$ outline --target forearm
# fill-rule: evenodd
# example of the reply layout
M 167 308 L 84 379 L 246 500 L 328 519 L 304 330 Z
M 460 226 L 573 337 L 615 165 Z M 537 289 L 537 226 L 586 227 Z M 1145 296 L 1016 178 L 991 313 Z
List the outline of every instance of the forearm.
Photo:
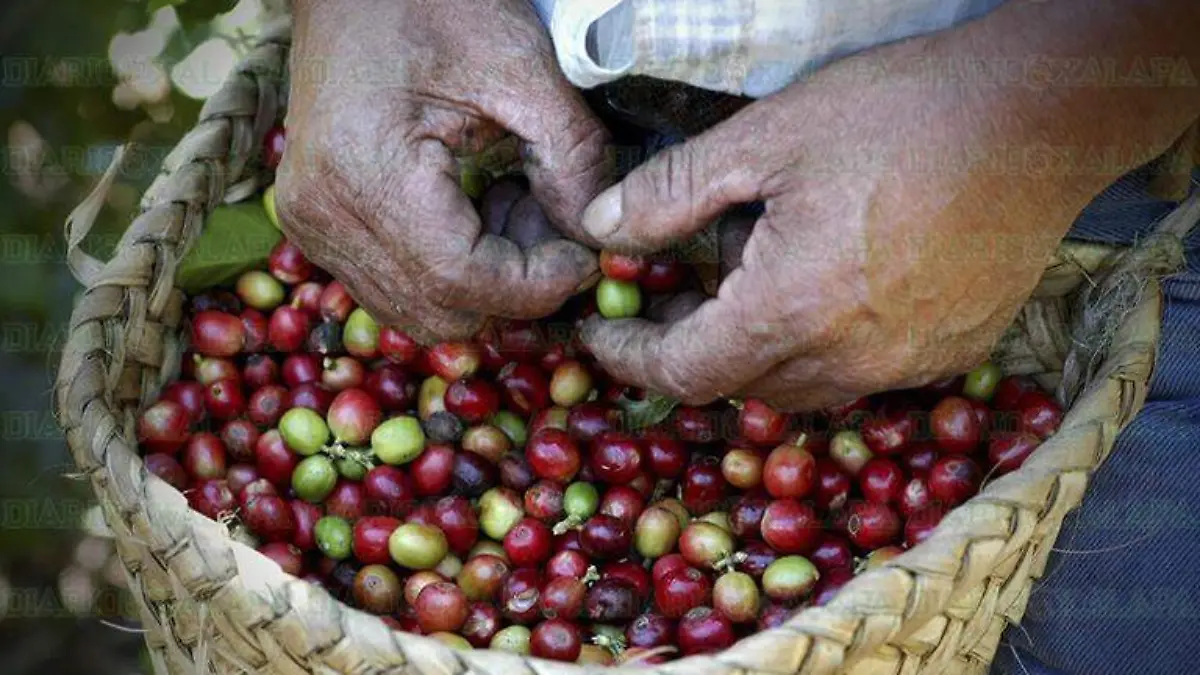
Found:
M 1012 2 L 993 17 L 964 28 L 963 42 L 978 53 L 1029 64 L 1022 81 L 1009 84 L 996 100 L 1003 116 L 997 128 L 1026 144 L 1041 142 L 1082 153 L 1107 157 L 1093 172 L 1078 170 L 1067 182 L 1090 197 L 1123 173 L 1161 154 L 1200 114 L 1200 4 L 1190 0 L 1157 0 L 1143 3 L 1117 0 L 1059 0 L 1043 3 Z
M 970 59 L 985 66 L 986 76 L 962 83 L 963 116 L 984 147 L 1001 149 L 995 153 L 1007 159 L 992 187 L 1054 201 L 1054 206 L 1076 212 L 1118 177 L 1161 154 L 1200 114 L 1200 5 L 1192 0 L 1156 0 L 1145 2 L 1114 0 L 1056 0 L 1050 3 L 1013 0 L 987 17 L 914 46 L 926 56 L 952 63 Z

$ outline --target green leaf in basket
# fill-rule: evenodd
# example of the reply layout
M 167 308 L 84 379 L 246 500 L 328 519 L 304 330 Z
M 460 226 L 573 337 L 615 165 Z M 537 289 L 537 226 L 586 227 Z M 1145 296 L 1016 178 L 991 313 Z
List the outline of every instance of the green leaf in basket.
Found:
M 654 394 L 648 394 L 644 400 L 634 401 L 622 396 L 617 402 L 624 412 L 626 428 L 635 430 L 653 426 L 665 420 L 678 405 L 679 401 L 665 396 Z
M 231 283 L 243 272 L 264 266 L 270 252 L 283 236 L 272 224 L 261 202 L 253 201 L 219 207 L 210 214 L 203 232 L 180 264 L 176 274 L 176 285 L 186 292 L 193 294 L 215 286 Z

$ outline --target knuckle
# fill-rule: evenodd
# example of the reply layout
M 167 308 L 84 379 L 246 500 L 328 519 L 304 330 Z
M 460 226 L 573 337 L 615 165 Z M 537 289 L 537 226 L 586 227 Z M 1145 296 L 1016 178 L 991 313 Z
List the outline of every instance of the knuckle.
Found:
M 600 164 L 604 160 L 603 150 L 609 137 L 607 132 L 590 113 L 583 109 L 573 109 L 563 116 L 561 126 L 551 134 L 550 143 L 561 148 L 561 157 L 567 162 L 567 169 L 574 171 L 584 171 L 589 170 Z
M 708 387 L 696 368 L 686 356 L 679 358 L 656 359 L 650 363 L 658 364 L 654 369 L 655 381 L 665 394 L 680 400 L 689 405 L 703 405 L 717 398 L 717 393 Z
M 355 249 L 360 248 L 356 241 L 358 237 L 349 232 L 341 231 L 336 237 L 330 236 L 326 229 L 320 226 L 319 222 L 302 214 L 291 229 L 285 231 L 301 249 L 307 258 L 339 279 L 348 280 L 356 280 L 365 276 L 364 270 L 352 262 L 355 258 Z
M 422 279 L 419 283 L 419 287 L 435 305 L 440 306 L 457 305 L 461 304 L 467 292 L 464 270 L 462 265 L 449 261 L 429 261 Z
M 609 138 L 607 131 L 588 117 L 587 119 L 575 121 L 571 128 L 567 153 L 568 162 L 571 166 L 570 178 L 598 179 L 611 170 L 611 158 L 605 151 Z
M 682 144 L 672 148 L 665 154 L 663 169 L 658 177 L 660 181 L 658 185 L 654 186 L 659 194 L 669 200 L 686 200 L 692 197 L 694 188 L 695 150 L 691 144 Z
M 404 316 L 393 304 L 375 294 L 363 295 L 363 300 L 359 304 L 368 314 L 380 324 L 385 325 L 389 325 L 405 323 Z
M 457 317 L 449 318 L 442 318 L 432 315 L 422 317 L 423 334 L 434 342 L 441 340 L 467 340 L 474 337 L 483 328 L 483 318 L 469 319 Z
M 642 213 L 646 209 L 641 205 L 655 205 L 687 203 L 691 198 L 693 186 L 692 175 L 693 151 L 687 143 L 663 149 L 656 157 L 631 173 L 622 183 L 622 205 L 626 211 L 625 216 L 640 237 L 652 237 L 656 240 L 647 243 L 654 246 L 660 243 L 654 235 L 658 228 L 653 227 L 655 213 Z
M 560 127 L 556 129 L 543 141 L 524 146 L 524 166 L 527 176 L 531 179 L 533 192 L 545 207 L 547 216 L 557 226 L 573 236 L 584 236 L 578 226 L 586 207 L 605 185 L 612 172 L 612 159 L 607 151 L 608 133 L 585 111 L 576 111 L 565 116 Z
M 889 355 L 881 355 L 880 358 L 872 359 L 869 367 L 864 369 L 862 381 L 858 383 L 867 389 L 874 391 L 893 388 L 911 378 L 914 372 L 920 372 L 921 356 L 910 349 L 905 348 L 893 352 Z
M 535 319 L 547 316 L 558 310 L 565 302 L 569 295 L 561 293 L 546 292 L 529 294 L 519 300 L 515 299 L 506 309 L 506 314 L 512 314 L 509 318 L 524 319 Z
M 335 277 L 345 285 L 352 298 L 375 319 L 382 323 L 397 323 L 403 321 L 404 315 L 394 303 L 388 302 L 375 284 L 371 283 L 371 278 L 356 267 L 343 265 L 338 259 L 333 259 L 326 269 L 333 273 Z
M 352 225 L 332 226 L 340 222 L 353 223 L 352 219 L 338 217 L 344 210 L 337 207 L 335 199 L 303 176 L 293 174 L 286 177 L 280 177 L 276 183 L 275 205 L 280 227 L 284 234 L 295 242 L 313 262 L 332 271 L 351 266 L 342 264 L 340 251 L 354 249 L 358 236 Z
M 304 211 L 312 208 L 327 181 L 316 178 L 329 173 L 329 154 L 325 151 L 323 142 L 315 142 L 307 136 L 289 142 L 289 151 L 284 154 L 283 161 L 276 174 L 276 205 L 282 218 L 286 213 L 302 215 Z
M 946 377 L 961 374 L 974 368 L 988 359 L 991 355 L 990 346 L 982 344 L 973 344 L 967 346 L 948 360 L 942 367 L 937 375 L 939 377 Z
M 688 383 L 684 377 L 677 375 L 673 369 L 665 369 L 659 369 L 654 378 L 655 388 L 659 390 L 661 394 L 677 399 L 686 403 L 691 404 L 692 394 L 688 387 Z
M 835 391 L 813 389 L 802 387 L 794 387 L 769 398 L 767 402 L 781 411 L 792 412 L 800 412 L 821 409 L 831 405 L 835 405 L 845 400 L 845 395 Z
M 307 192 L 302 185 L 303 180 L 291 175 L 287 176 L 280 175 L 275 184 L 275 206 L 281 228 L 289 234 L 303 224 L 308 206 L 305 199 Z

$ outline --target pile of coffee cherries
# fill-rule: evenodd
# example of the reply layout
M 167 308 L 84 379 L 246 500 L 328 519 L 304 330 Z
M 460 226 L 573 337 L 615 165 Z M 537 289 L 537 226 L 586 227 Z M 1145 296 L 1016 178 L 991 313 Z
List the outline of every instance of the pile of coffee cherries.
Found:
M 590 298 L 578 298 L 544 322 L 497 322 L 475 340 L 422 346 L 396 327 L 378 325 L 345 290 L 285 239 L 271 253 L 266 269 L 243 273 L 233 289 L 215 289 L 189 299 L 189 347 L 179 377 L 139 417 L 137 430 L 147 469 L 185 493 L 194 509 L 227 525 L 286 571 L 403 630 L 430 635 L 460 649 L 489 648 L 582 663 L 649 662 L 721 650 L 748 633 L 778 625 L 804 606 L 825 604 L 855 573 L 881 564 L 927 537 L 947 511 L 973 496 L 984 481 L 1017 468 L 1062 420 L 1058 405 L 1024 377 L 1004 377 L 992 363 L 921 389 L 887 393 L 816 413 L 787 416 L 758 400 L 726 401 L 706 407 L 677 407 L 650 428 L 633 428 L 630 411 L 646 401 L 646 393 L 610 379 L 571 335 L 580 318 L 593 310 L 614 318 L 639 314 L 642 294 L 669 292 L 687 276 L 680 263 L 604 253 L 604 279 Z

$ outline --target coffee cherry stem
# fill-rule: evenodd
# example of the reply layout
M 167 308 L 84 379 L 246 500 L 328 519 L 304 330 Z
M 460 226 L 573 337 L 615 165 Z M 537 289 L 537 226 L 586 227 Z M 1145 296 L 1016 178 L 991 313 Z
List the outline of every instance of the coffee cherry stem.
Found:
M 564 534 L 573 529 L 577 529 L 589 518 L 595 513 L 599 505 L 599 493 L 593 485 L 583 482 L 575 482 L 568 486 L 564 493 L 564 508 L 568 516 L 553 527 L 552 532 L 556 536 Z
M 590 585 L 600 579 L 600 574 L 595 565 L 590 565 L 581 580 L 586 585 Z
M 716 561 L 712 565 L 713 569 L 720 572 L 724 572 L 732 570 L 738 565 L 746 561 L 749 555 L 743 551 L 737 551 Z
M 351 459 L 361 461 L 369 461 L 374 458 L 374 453 L 367 449 L 348 446 L 344 441 L 336 440 L 325 446 L 322 451 L 334 459 Z
M 347 445 L 341 440 L 335 438 L 332 442 L 324 446 L 320 451 L 335 459 L 341 459 L 347 457 Z
M 654 490 L 650 498 L 647 503 L 654 504 L 660 501 L 669 494 L 676 485 L 676 481 L 669 479 L 661 479 L 656 482 Z M 676 490 L 677 497 L 682 491 Z
M 568 516 L 553 526 L 552 533 L 556 536 L 561 536 L 569 531 L 578 529 L 586 519 L 575 516 Z
M 344 442 L 335 438 L 332 442 L 322 447 L 319 452 L 334 460 L 337 460 L 350 458 L 350 451 Z
M 226 514 L 229 516 L 218 520 L 219 523 L 229 528 L 229 535 L 232 540 L 247 546 L 257 549 L 261 544 L 245 525 L 235 521 L 231 514 Z
M 607 650 L 615 656 L 619 656 L 626 650 L 626 641 L 624 635 L 616 631 L 603 631 L 601 626 L 596 626 L 597 632 L 591 639 L 592 643 Z
M 367 471 L 375 467 L 375 454 L 368 448 L 364 448 L 348 447 L 340 441 L 336 442 L 325 448 L 324 452 L 333 458 L 339 460 L 343 459 L 351 461 L 363 467 Z

